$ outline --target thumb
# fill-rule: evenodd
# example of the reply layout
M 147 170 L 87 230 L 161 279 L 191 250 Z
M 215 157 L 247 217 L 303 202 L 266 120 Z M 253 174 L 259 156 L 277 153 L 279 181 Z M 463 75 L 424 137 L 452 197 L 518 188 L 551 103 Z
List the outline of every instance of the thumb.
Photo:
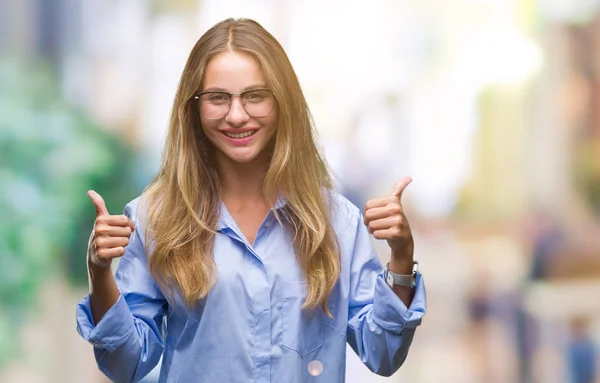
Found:
M 96 217 L 98 217 L 104 215 L 109 215 L 109 214 L 104 201 L 102 197 L 96 192 L 92 190 L 88 190 L 87 194 L 92 201 L 95 207 L 96 211 Z
M 403 193 L 406 187 L 412 182 L 412 178 L 407 176 L 408 177 L 404 177 L 395 183 L 393 190 L 393 196 L 397 197 L 397 198 L 401 199 Z

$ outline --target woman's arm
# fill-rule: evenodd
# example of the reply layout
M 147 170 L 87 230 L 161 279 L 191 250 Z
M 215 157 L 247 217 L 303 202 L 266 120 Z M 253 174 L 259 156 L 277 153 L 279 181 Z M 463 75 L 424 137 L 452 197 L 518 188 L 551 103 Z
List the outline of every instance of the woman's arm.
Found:
M 137 225 L 136 212 L 138 200 L 135 200 L 125 207 L 125 213 L 137 226 L 125 248 L 115 277 L 109 274 L 110 268 L 100 271 L 90 268 L 90 293 L 78 304 L 76 316 L 78 331 L 85 340 L 93 344 L 97 362 L 101 371 L 114 382 L 130 382 L 139 381 L 155 367 L 159 360 L 164 348 L 162 336 L 162 322 L 167 309 L 167 302 L 148 270 L 147 260 L 141 225 Z
M 357 211 L 354 240 L 350 256 L 349 306 L 347 332 L 347 338 L 348 342 L 364 364 L 372 371 L 382 376 L 390 376 L 404 363 L 414 336 L 415 329 L 420 323 L 426 309 L 425 303 L 426 299 L 422 276 L 418 273 L 415 288 L 410 290 L 411 300 L 409 308 L 386 282 L 383 273 L 383 268 L 371 244 L 369 234 L 363 222 L 362 216 Z

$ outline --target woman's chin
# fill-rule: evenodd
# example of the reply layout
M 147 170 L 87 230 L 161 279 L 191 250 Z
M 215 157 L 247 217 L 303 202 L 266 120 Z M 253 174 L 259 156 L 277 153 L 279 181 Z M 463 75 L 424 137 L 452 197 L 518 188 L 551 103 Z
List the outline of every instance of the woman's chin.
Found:
M 230 161 L 241 164 L 244 164 L 252 162 L 257 159 L 258 155 L 257 151 L 252 150 L 248 150 L 249 148 L 242 150 L 239 149 L 227 152 L 226 156 Z

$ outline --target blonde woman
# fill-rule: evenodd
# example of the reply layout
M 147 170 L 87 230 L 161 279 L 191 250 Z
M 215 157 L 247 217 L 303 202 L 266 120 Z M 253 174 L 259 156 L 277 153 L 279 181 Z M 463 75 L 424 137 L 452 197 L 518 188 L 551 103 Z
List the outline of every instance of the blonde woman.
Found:
M 109 215 L 101 196 L 90 190 L 97 216 L 88 251 L 90 293 L 77 307 L 78 332 L 92 344 L 100 370 L 115 382 L 135 382 L 143 378 L 163 358 L 159 382 L 344 382 L 347 341 L 367 367 L 379 375 L 390 376 L 402 365 L 425 310 L 425 289 L 413 258 L 413 238 L 399 199 L 411 178 L 400 179 L 389 196 L 368 201 L 364 213 L 334 191 L 325 161 L 318 152 L 307 104 L 288 58 L 277 40 L 254 21 L 228 19 L 214 26 L 199 39 L 187 60 L 174 103 L 160 172 L 141 196 L 126 206 L 124 215 Z M 369 235 L 389 241 L 391 257 L 387 268 L 381 265 L 370 243 Z M 111 260 L 121 257 L 115 277 L 110 270 Z

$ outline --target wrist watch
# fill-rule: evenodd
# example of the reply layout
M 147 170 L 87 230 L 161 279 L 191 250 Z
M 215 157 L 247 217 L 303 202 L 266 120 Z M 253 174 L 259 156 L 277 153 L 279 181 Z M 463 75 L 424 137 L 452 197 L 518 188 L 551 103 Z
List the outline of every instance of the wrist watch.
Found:
M 389 262 L 386 266 L 385 275 L 385 279 L 389 286 L 401 286 L 414 288 L 416 284 L 416 277 L 418 270 L 418 262 L 413 260 L 413 265 L 412 274 L 408 275 L 393 273 L 389 268 Z

